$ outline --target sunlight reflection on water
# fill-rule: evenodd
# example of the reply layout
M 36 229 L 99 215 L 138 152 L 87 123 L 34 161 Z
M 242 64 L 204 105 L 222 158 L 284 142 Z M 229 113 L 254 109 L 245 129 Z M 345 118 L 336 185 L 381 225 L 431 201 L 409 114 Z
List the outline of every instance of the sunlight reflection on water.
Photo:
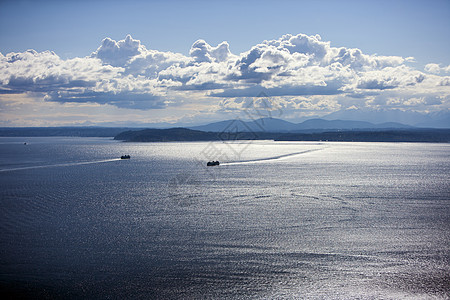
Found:
M 123 297 L 146 298 L 244 298 L 367 299 L 418 299 L 448 296 L 449 285 L 450 179 L 449 144 L 359 143 L 309 143 L 258 141 L 249 145 L 239 155 L 225 143 L 120 143 L 104 139 L 58 139 L 36 138 L 25 147 L 19 143 L 0 143 L 0 169 L 24 168 L 0 173 L 1 186 L 0 239 L 1 260 L 0 287 L 28 295 L 55 296 L 93 298 Z M 217 167 L 206 167 L 205 149 L 212 147 L 234 158 Z M 132 159 L 123 162 L 116 158 L 129 153 Z M 38 167 L 53 164 L 60 167 Z

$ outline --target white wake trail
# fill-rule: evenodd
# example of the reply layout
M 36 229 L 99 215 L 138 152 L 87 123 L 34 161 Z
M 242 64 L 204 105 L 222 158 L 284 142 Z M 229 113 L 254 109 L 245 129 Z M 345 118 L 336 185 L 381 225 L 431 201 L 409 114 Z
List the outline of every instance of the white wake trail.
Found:
M 294 156 L 308 153 L 318 151 L 323 149 L 325 148 L 321 148 L 319 149 L 315 149 L 307 150 L 299 152 L 292 153 L 280 155 L 272 157 L 255 159 L 242 161 L 228 162 L 220 163 L 220 165 L 235 165 L 242 164 L 259 163 L 273 160 L 277 160 Z
M 117 161 L 122 160 L 119 158 L 113 158 L 115 159 L 110 159 L 93 161 L 79 162 L 67 163 L 48 165 L 32 166 L 26 167 L 22 167 L 6 169 L 0 169 L 0 172 L 6 172 L 15 171 L 26 170 L 43 168 L 60 167 L 74 166 L 81 165 L 95 164 L 102 163 Z

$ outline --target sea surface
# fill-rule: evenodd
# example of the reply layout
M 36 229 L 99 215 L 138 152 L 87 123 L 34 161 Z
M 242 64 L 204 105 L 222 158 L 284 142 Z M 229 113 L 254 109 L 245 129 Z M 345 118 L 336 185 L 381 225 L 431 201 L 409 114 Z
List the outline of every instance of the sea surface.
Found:
M 123 143 L 104 138 L 59 138 L 0 138 L 0 296 L 8 294 L 16 297 L 62 299 L 287 299 L 450 299 L 450 144 L 404 143 L 273 142 L 269 141 L 158 143 Z M 208 160 L 220 160 L 221 166 L 205 167 Z M 118 159 L 125 154 L 132 155 L 130 160 Z

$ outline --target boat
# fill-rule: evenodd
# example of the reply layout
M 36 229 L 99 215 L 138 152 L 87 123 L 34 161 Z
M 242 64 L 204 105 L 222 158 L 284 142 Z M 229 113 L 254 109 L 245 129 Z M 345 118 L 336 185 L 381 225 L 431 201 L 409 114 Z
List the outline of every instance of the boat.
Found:
M 218 161 L 211 161 L 207 163 L 207 166 L 216 166 L 220 165 L 220 162 Z
M 125 155 L 121 156 L 121 159 L 129 159 L 132 157 L 129 155 Z

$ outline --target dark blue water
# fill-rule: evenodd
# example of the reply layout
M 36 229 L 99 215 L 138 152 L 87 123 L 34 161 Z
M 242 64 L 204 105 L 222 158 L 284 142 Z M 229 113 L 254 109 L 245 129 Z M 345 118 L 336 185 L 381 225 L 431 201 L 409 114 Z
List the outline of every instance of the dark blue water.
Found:
M 450 144 L 378 143 L 309 143 L 264 141 L 233 143 L 121 143 L 105 139 L 83 138 L 0 138 L 0 286 L 2 293 L 27 298 L 74 298 L 213 299 L 449 299 L 450 285 Z M 220 158 L 222 166 L 205 168 L 206 161 Z M 131 154 L 131 160 L 117 159 L 123 154 Z

